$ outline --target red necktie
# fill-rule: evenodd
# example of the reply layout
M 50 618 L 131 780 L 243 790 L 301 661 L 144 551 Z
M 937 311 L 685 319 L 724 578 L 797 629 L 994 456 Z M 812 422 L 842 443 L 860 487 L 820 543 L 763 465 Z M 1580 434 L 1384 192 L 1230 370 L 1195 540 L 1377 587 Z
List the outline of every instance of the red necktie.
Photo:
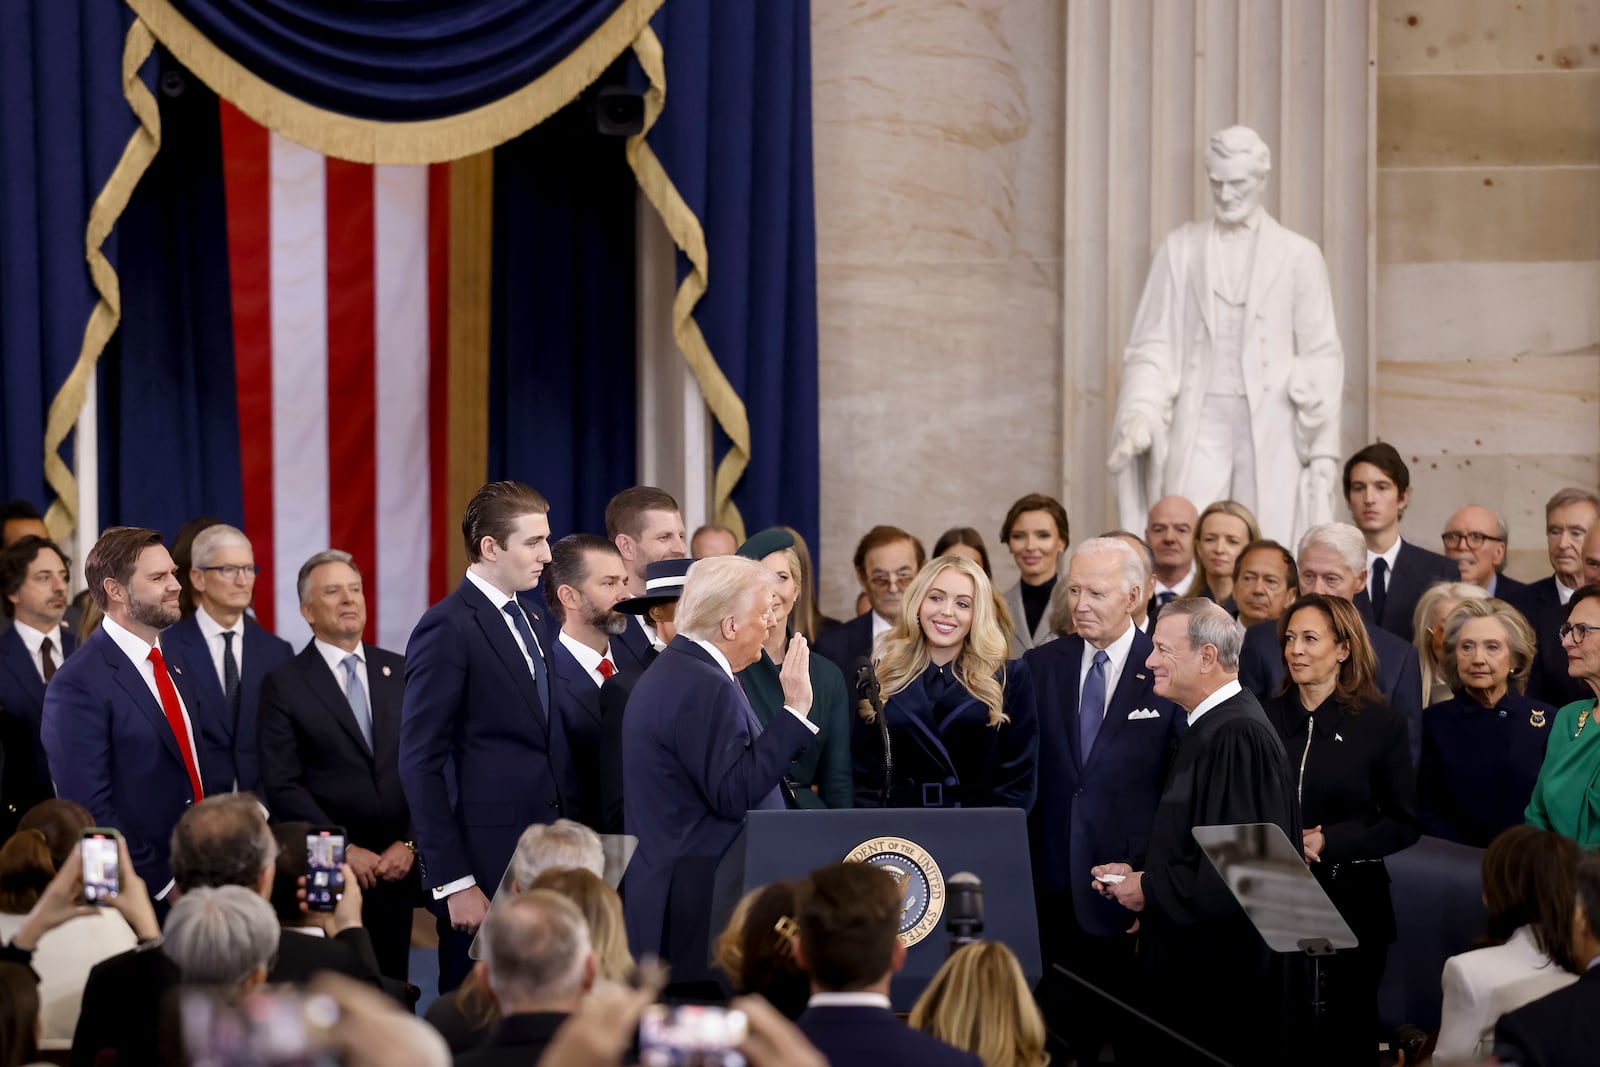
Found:
M 156 683 L 165 716 L 176 738 L 183 761 L 191 783 L 195 803 L 204 798 L 200 779 L 178 695 L 159 648 L 152 647 L 149 658 L 153 665 Z
M 611 678 L 616 673 L 616 668 L 610 659 L 603 657 L 597 669 L 603 680 Z

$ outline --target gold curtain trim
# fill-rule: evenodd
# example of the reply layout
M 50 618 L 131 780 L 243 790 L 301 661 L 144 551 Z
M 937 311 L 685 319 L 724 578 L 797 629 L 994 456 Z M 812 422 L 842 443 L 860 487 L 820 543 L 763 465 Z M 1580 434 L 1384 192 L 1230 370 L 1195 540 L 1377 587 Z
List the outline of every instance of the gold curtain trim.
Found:
M 692 267 L 676 292 L 672 308 L 674 338 L 698 383 L 710 411 L 732 444 L 729 450 L 717 466 L 713 484 L 713 521 L 732 530 L 739 541 L 746 539 L 742 517 L 730 494 L 748 466 L 751 444 L 747 409 L 717 362 L 692 313 L 708 286 L 708 257 L 703 227 L 646 141 L 646 137 L 664 109 L 666 91 L 663 47 L 653 30 L 647 23 L 633 42 L 633 50 L 650 82 L 645 95 L 645 117 L 642 132 L 627 139 L 626 156 L 638 183 L 664 223 L 676 246 L 685 253 Z
M 296 98 L 255 75 L 216 46 L 165 0 L 126 0 L 161 42 L 211 89 L 261 125 L 322 154 L 353 162 L 383 164 L 420 164 L 444 162 L 486 151 L 523 133 L 556 112 L 589 86 L 637 37 L 664 0 L 625 0 L 586 40 L 539 78 L 498 100 L 463 113 L 429 120 L 396 122 L 357 118 L 319 108 Z
M 64 539 L 76 523 L 78 485 L 74 472 L 59 456 L 58 449 L 75 425 L 86 398 L 90 375 L 119 323 L 121 311 L 119 277 L 101 248 L 127 205 L 134 190 L 159 151 L 161 136 L 159 109 L 156 100 L 139 76 L 139 70 L 154 49 L 155 39 L 146 25 L 136 18 L 126 34 L 122 65 L 123 96 L 139 121 L 118 162 L 90 208 L 86 230 L 86 260 L 98 299 L 88 318 L 77 361 L 49 407 L 44 438 L 44 475 L 56 497 L 47 510 L 45 522 L 53 538 Z

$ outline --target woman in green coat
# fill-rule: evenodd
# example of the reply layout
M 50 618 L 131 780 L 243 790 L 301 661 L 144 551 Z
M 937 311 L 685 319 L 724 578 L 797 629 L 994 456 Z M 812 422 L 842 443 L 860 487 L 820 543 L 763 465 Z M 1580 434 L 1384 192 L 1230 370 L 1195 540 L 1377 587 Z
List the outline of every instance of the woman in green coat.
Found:
M 791 764 L 786 779 L 800 808 L 851 807 L 853 798 L 847 683 L 838 668 L 824 657 L 812 653 L 808 662 L 813 698 L 810 721 L 819 728 L 817 736 Z M 779 674 L 791 630 L 790 616 L 800 592 L 801 566 L 793 536 L 783 529 L 772 528 L 752 536 L 737 552 L 764 565 L 777 577 L 778 606 L 774 610 L 777 622 L 767 637 L 761 658 L 737 676 L 762 726 L 783 710 L 783 693 Z
M 1565 705 L 1555 716 L 1542 767 L 1525 815 L 1529 824 L 1573 838 L 1584 849 L 1600 847 L 1600 723 L 1596 723 L 1597 700 L 1592 698 Z M 1568 621 L 1558 630 L 1567 656 L 1570 676 L 1600 694 L 1600 585 L 1589 585 L 1577 591 L 1568 603 Z

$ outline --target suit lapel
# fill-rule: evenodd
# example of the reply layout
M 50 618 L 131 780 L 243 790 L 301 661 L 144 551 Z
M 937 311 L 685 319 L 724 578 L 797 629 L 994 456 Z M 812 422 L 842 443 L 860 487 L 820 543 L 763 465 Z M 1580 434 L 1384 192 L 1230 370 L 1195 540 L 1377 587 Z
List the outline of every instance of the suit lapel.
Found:
M 13 626 L 0 641 L 0 666 L 14 676 L 21 687 L 32 699 L 36 706 L 42 706 L 44 694 L 44 683 L 30 656 L 22 639 Z
M 313 640 L 298 657 L 299 667 L 309 687 L 324 705 L 330 719 L 337 723 L 355 747 L 370 758 L 374 755 L 368 749 L 343 688 L 343 680 L 332 671 Z M 372 692 L 371 703 L 374 707 L 374 745 L 378 740 L 377 723 L 377 669 L 369 655 L 368 664 L 369 686 Z
M 106 635 L 101 652 L 106 662 L 112 669 L 119 685 L 133 700 L 169 752 L 181 765 L 185 762 L 172 727 L 158 701 L 151 693 L 139 669 L 122 651 L 110 637 Z M 191 713 L 191 727 L 195 728 L 195 713 Z M 195 741 L 196 751 L 202 747 Z
M 600 713 L 598 701 L 599 687 L 594 685 L 588 673 L 557 637 L 552 643 L 551 657 L 556 667 L 551 676 L 564 691 L 571 703 L 585 712 L 598 728 L 600 724 Z
M 1083 656 L 1086 643 L 1081 637 L 1075 635 L 1062 639 L 1070 650 L 1065 657 L 1061 674 L 1061 694 L 1062 714 L 1056 718 L 1058 728 L 1064 732 L 1066 744 L 1075 769 L 1081 774 L 1083 767 L 1083 762 L 1079 738 L 1079 724 L 1081 688 L 1078 680 L 1081 673 Z
M 381 766 L 394 766 L 398 752 L 399 720 L 404 688 L 403 671 L 395 669 L 387 661 L 388 657 L 373 646 L 365 645 L 367 660 L 371 710 L 373 719 L 373 759 Z
M 927 696 L 920 676 L 906 688 L 892 698 L 897 708 L 901 712 L 909 730 L 931 756 L 942 763 L 950 774 L 956 774 L 955 763 L 943 741 L 941 732 L 935 725 L 933 717 L 933 707 Z M 947 722 L 953 722 L 962 712 L 961 708 L 952 711 Z M 891 720 L 891 728 L 896 724 Z
M 1142 634 L 1137 632 L 1115 688 L 1108 696 L 1106 714 L 1094 746 L 1083 769 L 1086 774 L 1098 763 L 1103 753 L 1126 727 L 1128 715 L 1148 699 L 1152 685 L 1149 672 L 1143 663 L 1149 654 L 1148 639 L 1144 639 L 1145 648 L 1141 649 Z
M 542 728 L 548 731 L 549 721 L 547 709 L 541 708 L 533 679 L 529 671 L 527 663 L 510 632 L 505 614 L 497 608 L 465 577 L 458 591 L 466 603 L 472 607 L 480 629 L 486 641 L 506 669 Z

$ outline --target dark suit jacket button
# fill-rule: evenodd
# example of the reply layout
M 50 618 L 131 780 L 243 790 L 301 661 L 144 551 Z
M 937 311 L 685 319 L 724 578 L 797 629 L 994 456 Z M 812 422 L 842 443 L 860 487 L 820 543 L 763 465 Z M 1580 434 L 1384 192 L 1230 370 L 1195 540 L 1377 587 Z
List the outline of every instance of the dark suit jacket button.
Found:
M 548 807 L 552 809 L 559 809 L 559 802 L 555 800 L 549 801 Z

